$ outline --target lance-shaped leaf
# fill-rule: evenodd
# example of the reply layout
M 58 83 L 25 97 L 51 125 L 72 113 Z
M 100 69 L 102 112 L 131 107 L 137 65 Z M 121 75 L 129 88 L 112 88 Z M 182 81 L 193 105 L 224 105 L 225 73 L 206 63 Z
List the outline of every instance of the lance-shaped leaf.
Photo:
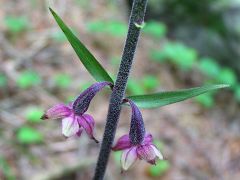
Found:
M 59 26 L 62 30 L 65 35 L 73 48 L 81 61 L 86 68 L 93 77 L 98 81 L 107 81 L 113 83 L 113 81 L 106 71 L 102 66 L 90 52 L 81 42 L 72 32 L 57 14 L 50 8 L 49 8 L 52 14 Z
M 221 84 L 219 85 L 208 85 L 200 87 L 192 88 L 188 89 L 184 89 L 175 91 L 171 91 L 161 92 L 153 94 L 143 95 L 131 96 L 127 97 L 127 98 L 132 100 L 138 107 L 143 108 L 155 108 L 159 107 L 178 102 L 191 98 L 210 91 L 223 88 L 229 87 L 229 85 Z

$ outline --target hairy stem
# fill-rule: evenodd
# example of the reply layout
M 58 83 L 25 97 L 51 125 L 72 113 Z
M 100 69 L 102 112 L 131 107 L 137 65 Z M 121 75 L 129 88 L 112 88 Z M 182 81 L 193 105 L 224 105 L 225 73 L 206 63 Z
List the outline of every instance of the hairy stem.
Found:
M 111 147 L 114 140 L 117 125 L 121 110 L 121 106 L 122 102 L 125 92 L 127 82 L 132 64 L 137 44 L 141 29 L 139 25 L 142 25 L 144 22 L 144 17 L 146 9 L 147 1 L 149 0 L 134 0 L 129 22 L 129 28 L 127 37 L 124 48 L 121 62 L 119 70 L 115 84 L 111 96 L 108 112 L 107 119 L 100 152 L 99 154 L 98 161 L 96 166 L 94 180 L 103 180 L 108 161 L 111 150 Z

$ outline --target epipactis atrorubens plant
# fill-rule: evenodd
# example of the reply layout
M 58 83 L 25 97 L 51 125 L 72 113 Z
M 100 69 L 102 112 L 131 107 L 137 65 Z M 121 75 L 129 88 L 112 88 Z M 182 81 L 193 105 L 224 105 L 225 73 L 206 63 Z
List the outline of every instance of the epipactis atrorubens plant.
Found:
M 51 9 L 50 10 L 53 16 L 65 35 L 82 63 L 97 82 L 81 93 L 76 99 L 76 100 L 68 104 L 59 103 L 48 109 L 42 117 L 42 119 L 62 119 L 62 132 L 65 137 L 80 136 L 84 130 L 90 138 L 97 142 L 94 133 L 95 122 L 92 116 L 86 113 L 91 102 L 95 95 L 106 86 L 110 87 L 112 91 L 106 123 L 100 151 L 93 180 L 102 180 L 104 176 L 111 150 L 116 151 L 123 151 L 121 161 L 123 170 L 126 170 L 138 160 L 144 160 L 151 164 L 155 164 L 157 159 L 164 159 L 161 153 L 153 143 L 152 135 L 145 132 L 144 122 L 139 108 L 155 108 L 182 101 L 210 91 L 227 87 L 229 86 L 224 84 L 214 85 L 209 85 L 187 89 L 183 89 L 175 91 L 157 92 L 159 93 L 124 97 L 127 82 L 130 72 L 141 29 L 143 28 L 145 11 L 146 11 L 147 0 L 134 0 L 129 22 L 129 28 L 117 77 L 115 83 L 103 67 L 77 37 L 72 32 L 57 14 Z M 118 121 L 120 114 L 122 105 L 128 103 L 129 103 L 132 110 L 132 113 L 129 133 L 120 137 L 113 147 L 113 143 Z

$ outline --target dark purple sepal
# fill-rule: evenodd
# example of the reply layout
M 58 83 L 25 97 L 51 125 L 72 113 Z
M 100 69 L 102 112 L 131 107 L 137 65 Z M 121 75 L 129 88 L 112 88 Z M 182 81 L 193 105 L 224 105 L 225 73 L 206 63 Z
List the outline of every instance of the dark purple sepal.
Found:
M 73 110 L 76 115 L 80 115 L 84 114 L 87 110 L 89 106 L 91 101 L 96 94 L 103 88 L 108 85 L 109 86 L 112 88 L 112 83 L 108 82 L 98 82 L 94 84 L 81 93 L 76 99 L 73 104 Z
M 142 143 L 144 139 L 145 135 L 145 129 L 143 119 L 141 113 L 139 109 L 133 102 L 134 101 L 128 100 L 132 109 L 131 123 L 129 135 L 131 143 L 131 144 L 136 145 L 138 145 Z

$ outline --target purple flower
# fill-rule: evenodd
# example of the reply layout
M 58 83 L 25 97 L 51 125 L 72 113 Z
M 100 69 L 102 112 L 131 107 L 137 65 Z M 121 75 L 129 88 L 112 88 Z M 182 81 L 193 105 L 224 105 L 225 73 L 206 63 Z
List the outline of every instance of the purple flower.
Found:
M 135 163 L 138 159 L 140 160 L 144 160 L 151 164 L 155 164 L 156 160 L 156 159 L 160 158 L 162 161 L 163 157 L 161 153 L 156 147 L 153 143 L 152 135 L 150 134 L 146 134 L 142 143 L 140 144 L 133 145 L 131 142 L 129 135 L 124 135 L 121 137 L 119 139 L 114 147 L 112 147 L 112 150 L 115 151 L 123 150 L 122 156 L 121 157 L 121 161 L 122 167 L 125 171 L 126 170 Z
M 40 118 L 44 120 L 47 119 L 62 119 L 62 132 L 64 136 L 69 137 L 75 135 L 80 136 L 83 130 L 87 133 L 89 137 L 97 142 L 98 142 L 94 136 L 93 131 L 95 124 L 93 117 L 85 113 L 87 110 L 93 97 L 104 87 L 108 85 L 112 87 L 112 84 L 108 82 L 99 82 L 94 84 L 87 89 L 78 96 L 75 101 L 66 105 L 62 103 L 56 105 L 47 110 L 43 116 Z
M 161 153 L 156 147 L 153 143 L 152 135 L 150 134 L 146 134 L 144 124 L 141 113 L 137 106 L 130 100 L 128 100 L 129 103 L 132 109 L 131 125 L 130 130 L 128 135 L 124 135 L 121 137 L 119 139 L 114 147 L 112 147 L 112 150 L 115 151 L 123 150 L 121 161 L 122 167 L 125 171 L 139 159 L 142 160 L 142 159 L 146 161 L 151 164 L 155 164 L 157 158 L 162 159 L 163 159 L 163 157 Z

